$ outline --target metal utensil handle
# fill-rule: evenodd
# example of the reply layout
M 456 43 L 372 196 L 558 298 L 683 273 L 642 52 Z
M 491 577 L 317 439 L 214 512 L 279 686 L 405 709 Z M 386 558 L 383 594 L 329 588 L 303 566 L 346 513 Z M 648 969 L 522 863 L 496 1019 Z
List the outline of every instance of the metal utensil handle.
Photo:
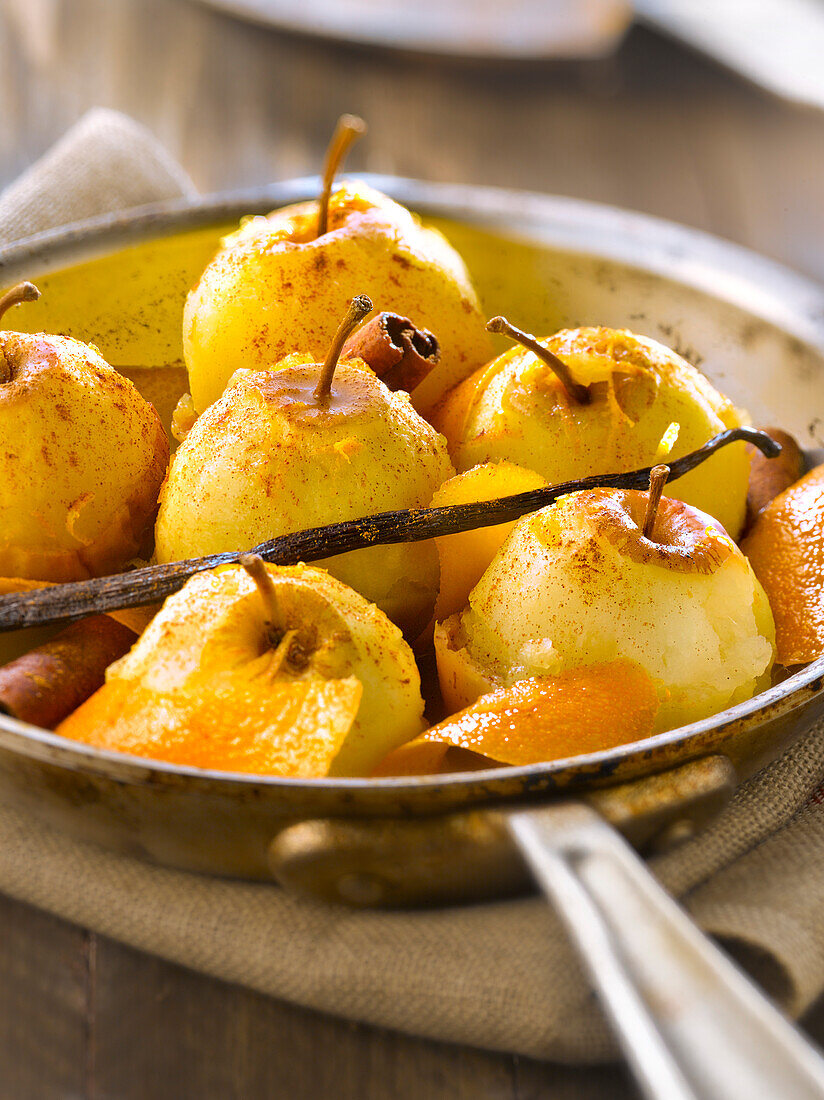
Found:
M 677 903 L 666 893 L 624 839 L 587 804 L 566 802 L 533 810 L 517 811 L 508 816 L 508 828 L 546 895 L 551 900 L 582 957 L 644 1095 L 654 1100 L 824 1099 L 824 1057 L 729 959 L 702 934 Z

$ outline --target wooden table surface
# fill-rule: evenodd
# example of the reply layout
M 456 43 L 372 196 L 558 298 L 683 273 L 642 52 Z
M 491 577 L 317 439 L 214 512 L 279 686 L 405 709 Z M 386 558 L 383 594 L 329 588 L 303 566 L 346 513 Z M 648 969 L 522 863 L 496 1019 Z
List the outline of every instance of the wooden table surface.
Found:
M 14 177 L 93 104 L 119 108 L 147 124 L 185 166 L 201 190 L 215 190 L 316 171 L 334 119 L 345 109 L 367 117 L 371 135 L 352 152 L 351 167 L 445 181 L 479 182 L 579 196 L 665 216 L 727 237 L 824 279 L 824 115 L 781 103 L 680 47 L 643 30 L 634 29 L 615 56 L 600 62 L 491 66 L 346 47 L 244 25 L 188 0 L 0 0 L 0 185 Z M 0 1100 L 268 1097 L 308 1100 L 500 1098 L 628 1098 L 636 1095 L 621 1068 L 573 1069 L 411 1039 L 304 1011 L 166 964 L 0 897 Z M 804 1023 L 821 1042 L 824 1037 L 824 1007 L 817 1008 Z

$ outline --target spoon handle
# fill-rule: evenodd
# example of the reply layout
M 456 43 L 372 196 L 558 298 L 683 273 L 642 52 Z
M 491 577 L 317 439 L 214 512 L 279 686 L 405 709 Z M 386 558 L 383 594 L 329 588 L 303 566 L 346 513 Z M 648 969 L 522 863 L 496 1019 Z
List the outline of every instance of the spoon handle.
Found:
M 743 1097 L 791 1097 L 795 1100 L 824 1099 L 824 1058 L 723 952 L 711 943 L 663 889 L 626 842 L 591 806 L 572 801 L 511 813 L 506 820 L 511 835 L 577 947 L 644 1096 L 651 1100 L 739 1100 Z

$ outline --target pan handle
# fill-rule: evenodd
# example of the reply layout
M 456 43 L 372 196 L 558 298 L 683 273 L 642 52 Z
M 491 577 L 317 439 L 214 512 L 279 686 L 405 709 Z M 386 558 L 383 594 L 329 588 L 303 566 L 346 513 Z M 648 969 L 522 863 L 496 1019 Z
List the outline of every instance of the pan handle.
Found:
M 698 930 L 678 904 L 662 888 L 624 839 L 591 806 L 570 801 L 507 814 L 507 827 L 542 888 L 563 921 L 588 970 L 644 1096 L 652 1100 L 741 1100 L 742 1096 L 803 1100 L 824 1098 L 824 1058 L 733 963 Z

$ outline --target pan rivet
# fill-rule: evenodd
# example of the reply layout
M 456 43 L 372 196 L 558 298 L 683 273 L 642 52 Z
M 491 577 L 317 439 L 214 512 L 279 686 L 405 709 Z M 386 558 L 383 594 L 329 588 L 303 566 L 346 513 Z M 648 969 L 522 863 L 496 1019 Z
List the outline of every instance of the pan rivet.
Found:
M 386 884 L 380 879 L 374 876 L 362 873 L 352 872 L 341 876 L 337 881 L 337 891 L 340 898 L 346 903 L 362 906 L 376 905 L 384 900 L 386 893 Z

